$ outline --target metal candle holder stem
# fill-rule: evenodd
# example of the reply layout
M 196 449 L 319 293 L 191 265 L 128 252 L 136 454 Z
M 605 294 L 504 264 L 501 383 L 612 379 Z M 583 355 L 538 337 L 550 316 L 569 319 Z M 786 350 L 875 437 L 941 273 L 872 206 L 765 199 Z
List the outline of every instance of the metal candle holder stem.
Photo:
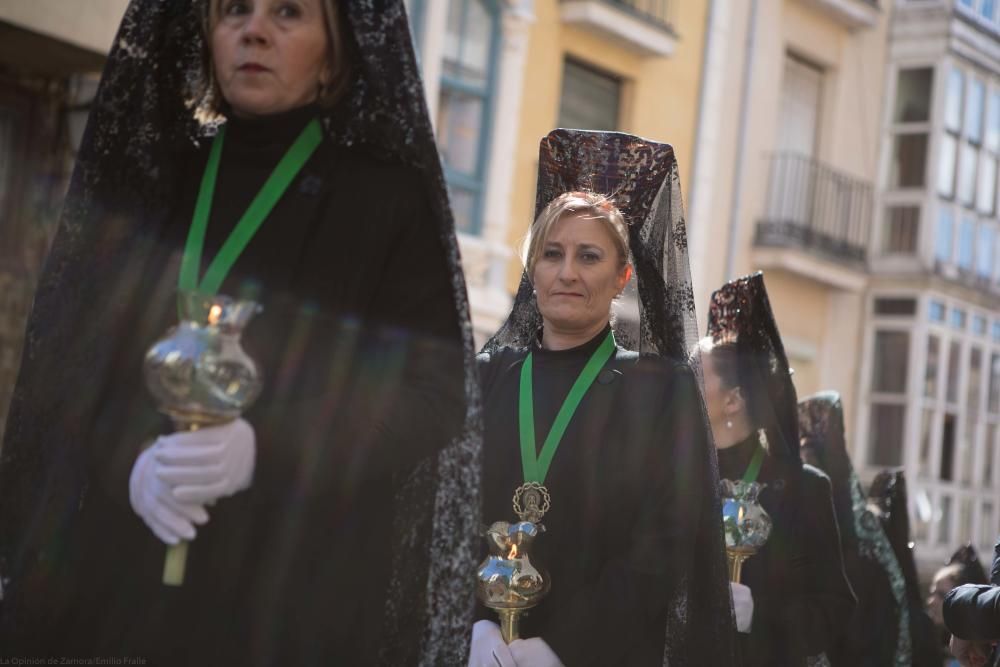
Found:
M 177 431 L 189 431 L 226 423 L 238 418 L 256 399 L 262 387 L 261 373 L 257 365 L 242 349 L 240 338 L 245 327 L 261 307 L 252 301 L 231 299 L 220 295 L 208 295 L 193 291 L 182 291 L 178 298 L 180 322 L 149 348 L 144 361 L 144 373 L 146 384 L 160 412 L 170 417 Z M 183 584 L 188 544 L 183 542 L 167 548 L 162 581 L 165 585 L 178 586 Z

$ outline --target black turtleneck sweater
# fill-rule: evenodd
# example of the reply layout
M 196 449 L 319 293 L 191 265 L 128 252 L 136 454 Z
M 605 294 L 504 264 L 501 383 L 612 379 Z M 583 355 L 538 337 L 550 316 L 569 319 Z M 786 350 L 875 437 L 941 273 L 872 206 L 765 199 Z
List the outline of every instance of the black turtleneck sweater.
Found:
M 765 458 L 757 481 L 766 484 L 759 500 L 772 519 L 773 527 L 767 544 L 743 565 L 741 582 L 750 588 L 755 603 L 750 634 L 738 633 L 743 667 L 805 666 L 807 658 L 827 651 L 845 628 L 854 609 L 855 599 L 845 574 L 829 479 L 814 467 L 780 459 L 768 454 Z M 720 478 L 738 480 L 742 478 L 759 443 L 755 433 L 741 443 L 718 451 Z
M 116 333 L 125 341 L 113 380 L 101 390 L 103 409 L 96 426 L 80 430 L 89 467 L 88 491 L 57 571 L 48 574 L 26 615 L 42 651 L 55 655 L 147 657 L 149 664 L 358 664 L 372 664 L 377 653 L 390 567 L 395 482 L 422 459 L 448 444 L 464 415 L 461 338 L 445 253 L 417 171 L 326 141 L 313 154 L 236 263 L 220 292 L 255 298 L 264 308 L 246 329 L 242 344 L 263 370 L 266 388 L 246 416 L 257 436 L 256 469 L 251 489 L 208 507 L 210 518 L 190 547 L 184 587 L 171 589 L 160 584 L 165 547 L 133 512 L 128 501 L 128 474 L 144 443 L 172 428 L 156 413 L 143 385 L 141 366 L 145 350 L 175 322 L 178 269 L 209 147 L 189 153 L 190 167 L 170 222 L 159 238 L 137 239 L 152 259 L 130 271 L 142 285 L 143 303 L 132 305 L 131 331 Z M 310 107 L 257 120 L 229 119 L 203 255 L 202 273 L 293 140 L 317 111 Z
M 690 569 L 703 489 L 699 486 L 707 474 L 702 464 L 706 438 L 695 384 L 689 368 L 617 349 L 583 399 L 567 428 L 545 480 L 553 505 L 542 521 L 546 531 L 535 541 L 535 560 L 549 571 L 552 583 L 551 594 L 521 620 L 521 637 L 542 637 L 567 666 L 662 665 L 666 619 L 677 582 Z M 483 489 L 484 522 L 515 519 L 511 499 L 515 489 L 523 483 L 518 428 L 519 373 L 528 351 L 505 348 L 492 356 L 481 355 L 479 362 L 484 396 L 485 434 Z M 607 329 L 585 345 L 559 352 L 534 348 L 533 379 L 536 445 L 540 450 L 559 408 L 590 356 L 606 336 Z M 479 604 L 479 617 L 496 621 L 495 614 Z

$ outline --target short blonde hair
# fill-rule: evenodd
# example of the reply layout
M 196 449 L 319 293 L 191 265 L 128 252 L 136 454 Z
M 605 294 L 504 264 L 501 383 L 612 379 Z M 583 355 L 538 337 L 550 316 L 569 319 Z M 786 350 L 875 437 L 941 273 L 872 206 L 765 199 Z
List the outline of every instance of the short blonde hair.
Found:
M 348 43 L 344 30 L 344 19 L 339 8 L 340 0 L 320 0 L 326 29 L 327 43 L 327 65 L 329 80 L 322 85 L 319 91 L 317 101 L 319 105 L 325 108 L 331 108 L 339 101 L 349 87 L 351 76 Z M 203 76 L 197 104 L 211 113 L 220 114 L 226 103 L 214 73 L 214 64 L 211 50 L 212 34 L 220 20 L 222 3 L 227 0 L 205 0 L 202 24 L 203 41 L 202 64 Z
M 629 260 L 629 241 L 628 228 L 623 216 L 610 197 L 598 193 L 582 191 L 575 191 L 561 194 L 551 201 L 538 216 L 532 225 L 522 247 L 522 258 L 529 277 L 533 275 L 539 249 L 544 245 L 555 223 L 567 215 L 585 214 L 604 223 L 613 238 L 619 258 L 619 267 L 623 269 Z

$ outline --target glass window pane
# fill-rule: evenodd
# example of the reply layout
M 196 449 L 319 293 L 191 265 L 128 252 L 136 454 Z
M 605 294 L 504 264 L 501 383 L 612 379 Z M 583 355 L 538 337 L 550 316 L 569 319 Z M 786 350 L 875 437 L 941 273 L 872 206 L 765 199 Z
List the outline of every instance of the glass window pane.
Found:
M 967 94 L 965 119 L 966 135 L 969 140 L 975 143 L 979 143 L 982 137 L 984 90 L 984 85 L 981 80 L 973 78 L 970 81 Z
M 956 341 L 952 341 L 949 351 L 947 385 L 946 398 L 949 403 L 955 403 L 958 399 L 959 373 L 960 371 L 959 364 L 961 353 L 961 347 L 960 343 Z
M 481 141 L 480 135 L 484 109 L 483 98 L 442 85 L 438 111 L 438 140 L 444 163 L 450 169 L 472 176 L 477 174 Z
M 980 336 L 985 336 L 987 329 L 987 322 L 986 318 L 980 315 L 975 315 L 973 318 L 972 327 L 973 333 Z
M 564 66 L 558 125 L 560 127 L 596 130 L 618 130 L 621 80 L 571 60 L 566 60 Z
M 929 305 L 929 319 L 933 322 L 944 322 L 946 317 L 946 309 L 944 304 L 938 301 L 932 301 Z
M 938 193 L 943 196 L 950 197 L 954 195 L 955 179 L 955 172 L 957 156 L 957 148 L 958 144 L 956 138 L 948 134 L 944 134 L 940 140 L 940 151 L 938 167 L 938 174 L 937 185 Z
M 963 543 L 968 543 L 973 539 L 972 532 L 972 508 L 971 499 L 967 498 L 963 498 L 960 502 L 959 521 L 958 525 L 959 535 L 959 541 Z
M 996 538 L 997 532 L 997 527 L 995 524 L 993 503 L 985 502 L 982 507 L 980 530 L 980 544 L 992 544 Z
M 987 425 L 984 443 L 984 453 L 982 470 L 980 481 L 983 486 L 987 488 L 992 488 L 993 484 L 993 472 L 996 449 L 996 441 L 997 425 L 992 423 Z
M 926 161 L 927 141 L 927 134 L 899 134 L 895 137 L 893 158 L 890 181 L 890 188 L 923 187 Z
M 961 202 L 970 207 L 974 201 L 975 189 L 976 167 L 978 152 L 976 148 L 967 143 L 962 143 L 961 148 L 958 184 L 958 197 Z
M 886 253 L 895 254 L 911 254 L 916 253 L 919 230 L 920 206 L 891 206 L 886 209 L 886 220 L 884 236 L 884 248 Z
M 937 336 L 931 335 L 928 338 L 926 369 L 925 367 L 924 395 L 929 398 L 934 398 L 937 394 L 938 380 L 940 364 L 940 342 Z
M 992 215 L 995 207 L 995 193 L 997 173 L 997 163 L 996 158 L 987 153 L 982 153 L 980 160 L 979 179 L 976 198 L 977 202 L 976 208 L 980 212 L 987 215 Z
M 922 410 L 921 429 L 921 436 L 918 466 L 918 475 L 922 478 L 926 478 L 930 475 L 931 469 L 931 464 L 930 459 L 932 447 L 933 427 L 933 411 L 929 409 Z
M 992 20 L 996 4 L 995 0 L 980 0 L 979 12 L 981 17 L 988 20 Z
M 475 228 L 476 206 L 476 197 L 475 193 L 455 187 L 449 187 L 450 200 L 455 220 L 456 229 L 460 231 L 471 231 Z
M 901 69 L 898 75 L 894 119 L 896 123 L 925 122 L 930 119 L 930 104 L 933 76 L 933 70 L 929 68 Z
M 905 393 L 907 380 L 909 336 L 908 332 L 888 331 L 876 331 L 873 372 L 873 391 L 883 393 Z
M 954 414 L 946 413 L 944 417 L 942 435 L 941 459 L 939 469 L 939 479 L 943 481 L 953 481 L 953 476 L 954 456 L 957 419 Z
M 951 545 L 953 541 L 951 536 L 952 520 L 952 497 L 943 494 L 939 502 L 939 511 L 937 540 L 938 544 L 947 545 Z
M 994 351 L 991 355 L 989 374 L 988 405 L 988 411 L 994 414 L 1000 413 L 1000 353 Z
M 994 152 L 1000 151 L 1000 90 L 995 90 L 990 93 L 988 107 L 984 142 L 987 148 Z
M 493 12 L 485 6 L 482 0 L 452 0 L 448 5 L 448 13 L 444 44 L 443 72 L 447 76 L 475 86 L 485 86 L 488 79 L 490 62 L 490 53 L 495 16 Z
M 979 276 L 988 279 L 991 277 L 994 265 L 994 255 L 996 243 L 995 236 L 995 231 L 992 226 L 984 224 L 979 227 L 978 234 L 976 272 Z
M 941 262 L 948 263 L 952 262 L 953 252 L 954 226 L 953 215 L 951 209 L 946 207 L 939 208 L 938 221 L 935 245 L 935 258 Z
M 983 354 L 981 349 L 977 347 L 973 347 L 970 352 L 969 370 L 967 400 L 966 407 L 969 415 L 970 427 L 973 427 L 981 408 L 980 404 L 982 383 L 983 379 Z
M 973 269 L 973 265 L 975 250 L 975 223 L 973 219 L 967 218 L 963 218 L 959 229 L 958 252 L 957 264 L 961 268 L 970 271 Z
M 912 316 L 916 314 L 917 303 L 915 299 L 911 298 L 875 298 L 873 310 L 876 315 L 901 316 Z
M 961 70 L 954 67 L 949 71 L 946 95 L 945 110 L 945 126 L 952 131 L 959 132 L 961 128 L 961 117 L 963 82 L 963 75 Z
M 875 466 L 897 466 L 902 464 L 902 449 L 905 406 L 880 404 L 873 404 L 871 412 L 869 435 L 869 464 Z
M 958 330 L 964 330 L 967 319 L 966 311 L 956 308 L 951 310 L 951 321 L 950 323 L 952 327 Z

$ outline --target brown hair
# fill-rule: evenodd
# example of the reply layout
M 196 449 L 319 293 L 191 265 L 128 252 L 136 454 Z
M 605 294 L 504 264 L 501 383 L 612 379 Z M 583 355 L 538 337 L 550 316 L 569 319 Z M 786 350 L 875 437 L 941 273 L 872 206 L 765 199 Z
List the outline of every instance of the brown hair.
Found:
M 340 10 L 340 0 L 320 0 L 326 29 L 327 43 L 327 65 L 329 80 L 321 85 L 317 100 L 320 106 L 327 108 L 333 107 L 345 93 L 350 83 L 351 74 L 349 60 L 348 39 L 344 31 L 344 20 Z M 202 24 L 202 34 L 203 40 L 202 59 L 203 81 L 198 93 L 196 105 L 212 114 L 220 114 L 226 104 L 214 73 L 214 67 L 211 49 L 211 40 L 212 34 L 220 19 L 221 5 L 227 0 L 205 0 Z
M 522 247 L 522 258 L 529 277 L 533 275 L 538 250 L 545 242 L 554 224 L 567 215 L 585 213 L 604 223 L 610 232 L 619 255 L 619 268 L 623 268 L 628 262 L 629 254 L 629 242 L 628 229 L 623 216 L 610 197 L 596 193 L 580 191 L 562 193 L 551 201 L 538 216 L 532 225 Z

